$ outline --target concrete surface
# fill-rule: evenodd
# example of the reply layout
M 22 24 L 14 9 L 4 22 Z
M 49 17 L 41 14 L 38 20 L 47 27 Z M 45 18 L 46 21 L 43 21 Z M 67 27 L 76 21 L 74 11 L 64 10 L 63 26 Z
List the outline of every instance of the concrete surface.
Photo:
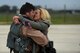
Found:
M 54 47 L 56 48 L 57 52 L 58 53 L 80 53 L 80 25 L 51 25 L 49 29 L 48 35 L 50 40 L 54 41 Z M 0 53 L 9 53 L 9 50 L 6 46 L 7 35 L 9 31 L 10 25 L 0 25 Z

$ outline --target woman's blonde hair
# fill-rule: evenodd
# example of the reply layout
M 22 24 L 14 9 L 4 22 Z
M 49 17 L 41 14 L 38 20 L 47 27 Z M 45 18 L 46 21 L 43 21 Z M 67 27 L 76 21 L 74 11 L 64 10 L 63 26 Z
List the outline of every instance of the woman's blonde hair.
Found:
M 39 8 L 41 12 L 40 15 L 41 13 L 41 19 L 49 22 L 50 23 L 51 23 L 50 19 L 51 21 L 51 17 L 49 13 L 46 9 L 42 8 Z

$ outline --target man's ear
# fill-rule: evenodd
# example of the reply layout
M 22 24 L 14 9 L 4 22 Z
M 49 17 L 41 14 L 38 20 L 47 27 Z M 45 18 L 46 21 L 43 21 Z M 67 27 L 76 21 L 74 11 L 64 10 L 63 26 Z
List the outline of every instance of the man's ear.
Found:
M 26 13 L 27 16 L 29 16 L 29 13 Z

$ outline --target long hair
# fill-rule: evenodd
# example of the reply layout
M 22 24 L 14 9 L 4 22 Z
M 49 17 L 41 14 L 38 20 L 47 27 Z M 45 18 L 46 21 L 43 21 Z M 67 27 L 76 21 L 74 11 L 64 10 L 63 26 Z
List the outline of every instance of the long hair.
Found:
M 40 15 L 41 13 L 41 19 L 49 22 L 50 24 L 51 22 L 51 17 L 49 13 L 46 9 L 42 8 L 39 8 L 41 12 Z

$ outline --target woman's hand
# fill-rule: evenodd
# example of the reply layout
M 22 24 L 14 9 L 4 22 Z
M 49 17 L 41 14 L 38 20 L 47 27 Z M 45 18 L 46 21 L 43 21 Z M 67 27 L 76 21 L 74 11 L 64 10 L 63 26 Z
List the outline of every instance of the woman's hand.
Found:
M 13 18 L 13 22 L 16 24 L 20 24 L 19 19 L 21 17 L 17 16 L 14 16 Z

